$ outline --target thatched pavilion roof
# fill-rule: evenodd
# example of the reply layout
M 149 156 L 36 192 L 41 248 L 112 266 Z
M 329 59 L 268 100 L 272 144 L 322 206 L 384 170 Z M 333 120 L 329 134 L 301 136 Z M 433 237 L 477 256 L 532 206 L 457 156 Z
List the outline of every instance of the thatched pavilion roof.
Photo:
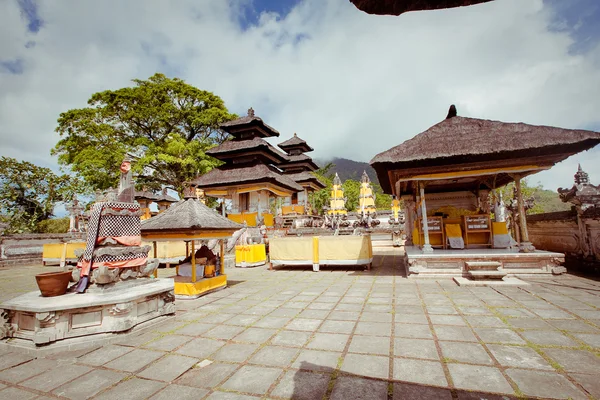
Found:
M 296 133 L 294 133 L 293 137 L 277 145 L 289 154 L 291 150 L 297 149 L 301 152 L 310 152 L 314 150 L 313 148 L 308 145 L 306 141 L 298 137 Z
M 488 2 L 493 0 L 350 0 L 357 8 L 369 14 L 386 15 L 399 15 L 405 12 L 416 11 L 442 9 L 473 5 Z
M 457 116 L 445 120 L 399 145 L 394 147 L 375 156 L 370 163 L 377 172 L 382 188 L 389 193 L 394 182 L 391 182 L 390 171 L 401 171 L 405 173 L 418 170 L 432 172 L 431 167 L 446 171 L 459 169 L 467 170 L 469 165 L 481 165 L 495 166 L 512 162 L 515 166 L 517 162 L 551 166 L 581 151 L 589 149 L 600 143 L 600 133 L 582 130 L 574 130 L 545 126 L 538 126 L 521 123 L 510 123 Z
M 233 232 L 243 227 L 243 226 L 228 219 L 219 214 L 214 210 L 209 208 L 200 201 L 196 199 L 190 198 L 191 199 L 182 200 L 173 205 L 165 211 L 151 218 L 141 222 L 141 231 L 142 235 L 152 232 L 175 231 L 179 232 L 186 231 L 229 231 Z
M 281 152 L 262 138 L 256 137 L 255 138 L 244 140 L 231 140 L 223 142 L 222 144 L 206 151 L 206 154 L 221 160 L 231 159 L 249 154 L 262 154 L 263 157 L 276 164 L 287 161 L 286 155 Z
M 285 175 L 282 174 L 274 168 L 261 163 L 257 163 L 253 165 L 240 166 L 236 165 L 228 166 L 223 166 L 213 169 L 207 173 L 191 181 L 191 185 L 203 189 L 223 187 L 245 184 L 268 182 L 273 184 L 286 190 L 295 192 L 302 191 L 302 187 Z
M 244 132 L 252 132 L 254 136 L 263 137 L 279 137 L 279 132 L 270 126 L 263 122 L 263 120 L 255 115 L 254 110 L 250 108 L 247 115 L 234 120 L 223 123 L 219 127 L 234 136 L 237 136 Z
M 316 176 L 307 171 L 302 171 L 302 172 L 286 174 L 287 177 L 300 184 L 305 183 L 312 183 L 316 186 L 320 188 L 324 188 L 327 186 L 319 180 Z

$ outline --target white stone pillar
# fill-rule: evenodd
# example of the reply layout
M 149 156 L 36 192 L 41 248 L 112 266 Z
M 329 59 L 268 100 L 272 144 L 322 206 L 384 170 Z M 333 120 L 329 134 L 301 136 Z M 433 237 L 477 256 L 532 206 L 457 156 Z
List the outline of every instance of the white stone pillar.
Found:
M 529 240 L 528 233 L 525 209 L 523 199 L 521 188 L 521 175 L 514 175 L 517 200 L 519 218 L 520 232 L 520 236 L 519 251 L 525 253 L 534 252 L 535 248 Z
M 429 234 L 428 227 L 427 214 L 425 197 L 424 186 L 420 183 L 418 183 L 420 191 L 421 203 L 422 219 L 424 238 L 424 243 L 422 246 L 422 253 L 432 253 L 433 249 L 430 244 Z

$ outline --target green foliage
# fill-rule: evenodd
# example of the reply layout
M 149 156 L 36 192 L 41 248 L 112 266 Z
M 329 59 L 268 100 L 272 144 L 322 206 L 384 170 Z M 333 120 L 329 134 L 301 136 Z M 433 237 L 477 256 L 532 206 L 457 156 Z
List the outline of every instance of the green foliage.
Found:
M 41 221 L 48 219 L 53 215 L 54 208 L 58 203 L 70 200 L 74 194 L 84 194 L 89 193 L 89 188 L 78 179 L 65 175 L 56 175 L 49 168 L 40 167 L 28 162 L 20 162 L 15 159 L 6 157 L 0 157 L 0 212 L 2 213 L 4 222 L 9 223 L 6 233 L 34 232 Z
M 65 233 L 69 230 L 70 222 L 70 217 L 65 217 L 63 218 L 54 218 L 48 219 L 41 221 L 37 224 L 36 232 L 41 233 Z
M 335 174 L 331 172 L 335 165 L 331 163 L 329 163 L 318 170 L 312 173 L 322 182 L 327 186 L 323 189 L 309 194 L 309 201 L 314 209 L 319 214 L 323 214 L 323 206 L 329 206 L 330 197 L 330 193 L 332 186 L 333 181 Z
M 373 191 L 375 195 L 375 203 L 377 210 L 390 210 L 391 208 L 392 196 L 384 193 L 380 185 L 372 182 Z
M 95 189 L 104 190 L 116 186 L 119 178 L 119 165 L 126 154 L 134 157 L 133 170 L 138 185 L 151 188 L 168 187 L 182 193 L 186 182 L 218 165 L 218 161 L 205 155 L 206 150 L 226 140 L 227 134 L 219 129 L 220 124 L 236 117 L 228 112 L 222 99 L 210 92 L 198 89 L 177 78 L 172 79 L 158 73 L 146 80 L 133 80 L 135 86 L 100 92 L 92 95 L 86 108 L 69 110 L 60 115 L 56 131 L 62 136 L 52 152 L 57 155 L 61 164 L 69 166 L 80 175 Z
M 559 198 L 558 193 L 548 190 L 543 189 L 540 183 L 534 185 L 530 185 L 528 179 L 523 179 L 521 182 L 521 188 L 523 199 L 534 197 L 535 201 L 533 208 L 527 211 L 527 214 L 536 214 L 550 212 L 570 210 L 570 204 L 564 203 Z M 503 198 L 506 204 L 513 198 L 514 188 L 515 186 L 513 182 L 497 190 L 502 192 Z
M 343 182 L 342 186 L 344 190 L 344 196 L 347 199 L 345 204 L 348 211 L 356 211 L 359 205 L 359 199 L 361 182 L 352 179 L 348 179 Z

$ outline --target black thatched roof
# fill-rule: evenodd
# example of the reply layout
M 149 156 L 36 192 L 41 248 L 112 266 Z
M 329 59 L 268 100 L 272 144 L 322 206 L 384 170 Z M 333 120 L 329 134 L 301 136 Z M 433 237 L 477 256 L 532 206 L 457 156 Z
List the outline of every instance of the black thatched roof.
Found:
M 154 201 L 158 200 L 159 197 L 160 196 L 152 192 L 146 190 L 136 191 L 138 190 L 134 191 L 134 199 L 136 200 L 141 199 Z
M 286 156 L 262 138 L 255 137 L 247 140 L 231 140 L 223 142 L 222 144 L 206 151 L 206 154 L 222 160 L 238 157 L 250 153 L 264 153 L 273 162 L 278 163 L 287 161 Z
M 600 133 L 582 130 L 571 130 L 546 126 L 537 126 L 520 123 L 509 123 L 456 116 L 443 121 L 399 145 L 377 155 L 371 160 L 370 165 L 381 163 L 395 163 L 422 160 L 429 160 L 456 156 L 485 155 L 523 151 L 531 152 L 536 149 L 589 142 L 589 149 L 600 142 Z
M 318 167 L 311 157 L 304 154 L 299 154 L 297 155 L 286 155 L 285 158 L 286 161 L 280 165 L 278 167 L 284 170 L 291 169 L 302 169 L 307 170 L 314 171 L 318 169 Z
M 304 140 L 298 137 L 295 132 L 293 137 L 277 145 L 279 147 L 288 153 L 292 150 L 297 149 L 301 152 L 310 152 L 314 150 L 313 148 L 309 146 Z
M 275 185 L 295 192 L 302 191 L 303 188 L 287 176 L 282 174 L 274 168 L 261 163 L 257 163 L 253 165 L 238 166 L 232 165 L 216 168 L 201 176 L 191 181 L 191 185 L 204 189 L 227 186 L 238 184 L 269 182 Z
M 263 122 L 263 120 L 254 114 L 254 111 L 251 107 L 248 111 L 248 115 L 234 120 L 223 123 L 220 126 L 223 130 L 235 136 L 239 136 L 243 133 L 250 132 L 255 136 L 262 137 L 279 137 L 279 132 L 270 126 Z
M 286 174 L 285 176 L 300 184 L 307 182 L 312 182 L 317 186 L 321 188 L 325 188 L 327 186 L 319 180 L 316 176 L 311 173 L 307 171 L 302 171 L 302 172 Z
M 546 126 L 538 126 L 521 123 L 509 123 L 456 116 L 445 120 L 399 145 L 377 155 L 369 162 L 376 170 L 383 189 L 389 193 L 393 184 L 390 180 L 389 170 L 406 171 L 418 168 L 444 167 L 448 171 L 473 163 L 486 164 L 492 166 L 509 161 L 519 160 L 533 164 L 538 163 L 550 166 L 578 152 L 589 149 L 600 143 L 600 133 L 582 130 L 571 130 Z
M 472 5 L 488 2 L 493 0 L 350 0 L 357 8 L 369 14 L 386 15 L 399 15 L 405 12 L 413 11 L 430 10 L 450 8 Z
M 141 222 L 141 230 L 142 234 L 151 231 L 181 231 L 190 230 L 194 231 L 203 230 L 225 230 L 234 231 L 242 228 L 243 226 L 228 219 L 219 214 L 214 210 L 209 208 L 200 201 L 196 199 L 188 199 L 180 201 L 173 205 L 165 211 L 151 218 Z

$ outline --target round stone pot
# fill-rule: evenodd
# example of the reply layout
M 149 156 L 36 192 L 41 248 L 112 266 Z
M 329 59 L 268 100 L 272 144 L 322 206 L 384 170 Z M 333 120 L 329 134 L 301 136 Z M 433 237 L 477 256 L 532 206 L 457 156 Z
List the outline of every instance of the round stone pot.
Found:
M 71 271 L 62 271 L 60 272 L 52 272 L 39 274 L 35 276 L 37 283 L 43 297 L 51 297 L 63 295 L 66 293 L 67 289 L 71 276 Z

